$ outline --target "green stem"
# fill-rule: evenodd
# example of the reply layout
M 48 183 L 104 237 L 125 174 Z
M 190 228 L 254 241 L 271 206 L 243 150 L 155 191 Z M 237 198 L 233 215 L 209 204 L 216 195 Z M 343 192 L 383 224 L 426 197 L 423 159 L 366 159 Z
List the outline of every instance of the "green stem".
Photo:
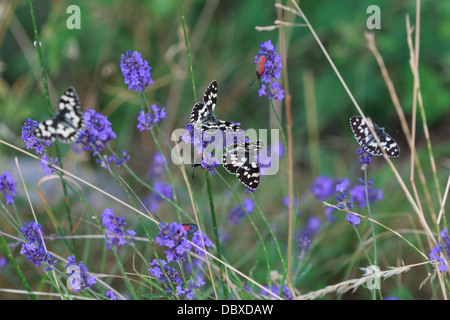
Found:
M 369 217 L 371 219 L 372 219 L 372 215 L 370 206 L 369 201 L 368 189 L 367 170 L 367 165 L 364 165 L 364 171 L 365 191 L 366 201 Z M 374 264 L 377 265 L 377 248 L 376 239 L 375 226 L 373 222 L 371 222 L 372 235 L 373 239 L 373 248 L 374 260 Z
M 43 84 L 45 96 L 48 103 L 48 109 L 50 116 L 53 116 L 53 110 L 51 104 L 49 95 L 48 84 L 40 43 L 38 31 L 35 16 L 33 7 L 32 0 L 28 0 L 34 33 L 35 37 L 36 49 L 38 54 L 41 70 Z M 72 232 L 73 226 L 70 207 L 68 195 L 67 190 L 67 184 L 62 175 L 60 175 L 63 189 L 64 197 L 64 201 L 68 218 L 70 231 Z M 60 151 L 58 141 L 55 145 L 55 148 L 58 159 L 58 166 L 63 169 L 62 159 Z M 72 250 L 76 257 L 77 253 L 75 242 L 76 241 L 72 241 L 73 248 Z

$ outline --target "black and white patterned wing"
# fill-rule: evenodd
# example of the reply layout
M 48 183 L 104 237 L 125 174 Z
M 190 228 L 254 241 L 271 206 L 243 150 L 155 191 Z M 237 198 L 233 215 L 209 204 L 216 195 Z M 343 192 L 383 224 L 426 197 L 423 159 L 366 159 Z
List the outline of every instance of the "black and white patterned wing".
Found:
M 205 91 L 203 96 L 204 104 L 208 109 L 211 114 L 214 115 L 215 109 L 217 102 L 218 92 L 218 88 L 217 81 L 213 80 L 209 85 Z
M 239 180 L 245 187 L 251 191 L 255 191 L 258 187 L 260 182 L 260 169 L 258 164 L 256 160 L 255 160 L 248 162 L 243 165 L 237 170 L 236 175 Z
M 244 133 L 244 129 L 243 129 L 238 125 L 235 123 L 223 120 L 216 119 L 215 123 L 220 130 L 224 132 L 228 132 L 235 133 L 239 134 Z
M 205 91 L 203 97 L 204 103 L 199 102 L 195 104 L 191 112 L 190 117 L 190 122 L 195 128 L 199 130 L 206 131 L 210 134 L 215 134 L 219 130 L 224 131 L 222 132 L 229 131 L 243 133 L 244 131 L 240 126 L 234 123 L 227 121 L 221 120 L 216 118 L 214 114 L 217 103 L 218 93 L 218 88 L 217 81 L 213 80 L 209 85 Z
M 258 188 L 260 180 L 260 169 L 256 157 L 259 150 L 263 147 L 263 143 L 260 141 L 253 141 L 249 142 L 245 142 L 227 146 L 226 151 L 222 159 L 222 163 L 225 169 L 231 174 L 235 174 L 241 183 L 249 190 L 254 191 Z
M 238 169 L 248 161 L 248 156 L 246 148 L 244 143 L 240 143 L 235 145 L 230 145 L 225 148 L 226 152 L 223 154 L 222 161 L 223 166 L 230 174 L 235 174 Z
M 81 102 L 74 88 L 70 87 L 66 91 L 60 98 L 58 106 L 58 113 L 52 118 L 44 121 L 38 125 L 34 132 L 35 137 L 40 140 L 47 141 L 54 141 L 56 138 L 65 143 L 70 143 L 75 141 L 78 137 L 85 124 L 84 121 L 84 117 L 81 108 Z
M 196 126 L 202 123 L 202 120 L 206 119 L 210 113 L 208 109 L 204 104 L 204 103 L 199 102 L 195 104 L 191 112 L 190 117 L 190 123 L 195 126 Z
M 382 156 L 382 151 L 379 146 L 375 138 L 371 132 L 366 122 L 363 118 L 358 116 L 353 116 L 355 117 L 350 118 L 350 124 L 355 137 L 358 143 L 369 153 L 376 156 Z M 377 134 L 380 140 L 380 143 L 383 148 L 388 156 L 388 157 L 393 158 L 399 157 L 400 153 L 400 149 L 396 141 L 380 127 L 373 122 L 374 130 Z

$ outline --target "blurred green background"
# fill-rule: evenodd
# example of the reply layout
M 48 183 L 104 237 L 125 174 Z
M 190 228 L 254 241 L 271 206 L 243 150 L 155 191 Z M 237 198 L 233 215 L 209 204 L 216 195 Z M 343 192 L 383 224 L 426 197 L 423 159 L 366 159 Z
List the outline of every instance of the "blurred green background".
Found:
M 157 0 L 151 1 L 56 1 L 34 1 L 35 13 L 49 85 L 52 105 L 55 111 L 58 98 L 69 85 L 76 88 L 85 108 L 95 109 L 108 116 L 117 135 L 113 148 L 117 150 L 126 149 L 131 156 L 131 165 L 138 172 L 146 172 L 150 167 L 155 147 L 150 135 L 140 134 L 136 128 L 136 118 L 140 109 L 138 95 L 126 89 L 120 69 L 120 56 L 128 50 L 138 50 L 150 64 L 154 85 L 146 89 L 148 101 L 165 108 L 168 116 L 160 125 L 168 140 L 174 128 L 183 128 L 188 121 L 194 100 L 185 48 L 178 1 Z M 378 48 L 385 62 L 408 120 L 411 114 L 413 81 L 406 38 L 405 17 L 408 13 L 414 25 L 416 0 L 391 1 L 384 0 L 314 1 L 302 0 L 301 6 L 365 114 L 387 130 L 401 145 L 402 157 L 394 162 L 406 182 L 409 178 L 409 151 L 397 116 L 378 66 L 365 41 L 367 6 L 377 4 L 381 11 L 381 30 L 373 30 Z M 295 173 L 294 179 L 295 191 L 301 200 L 300 209 L 304 218 L 315 214 L 324 219 L 321 206 L 312 199 L 309 190 L 312 180 L 319 174 L 337 177 L 350 177 L 354 184 L 360 175 L 356 151 L 357 147 L 347 120 L 357 113 L 347 94 L 306 26 L 287 30 L 288 52 L 284 65 L 287 70 L 292 101 Z M 212 79 L 218 79 L 219 97 L 216 114 L 219 118 L 240 122 L 247 128 L 277 128 L 267 99 L 258 96 L 258 85 L 248 86 L 255 77 L 254 57 L 258 52 L 260 43 L 269 40 L 279 48 L 279 31 L 257 31 L 254 27 L 272 25 L 278 14 L 273 1 L 263 0 L 185 1 L 183 5 L 188 32 L 198 99 Z M 48 104 L 43 93 L 40 66 L 33 43 L 34 35 L 27 1 L 4 0 L 0 6 L 0 138 L 23 148 L 20 128 L 27 117 L 41 122 L 48 117 Z M 421 21 L 420 68 L 421 89 L 442 191 L 449 171 L 450 136 L 450 1 L 422 1 Z M 356 238 L 347 225 L 341 224 L 320 235 L 310 257 L 310 271 L 302 284 L 307 292 L 342 280 L 341 275 L 356 244 Z M 412 228 L 415 219 L 406 201 L 397 201 L 404 196 L 383 159 L 376 159 L 373 165 L 377 186 L 385 190 L 385 200 L 374 207 L 382 222 L 398 228 Z M 286 211 L 281 200 L 287 193 L 285 161 L 281 160 L 280 174 L 264 177 L 255 195 L 269 220 L 286 219 Z M 305 75 L 312 75 L 320 142 L 320 158 L 311 160 L 305 104 Z M 397 265 L 399 259 L 409 263 L 420 261 L 415 253 L 403 247 L 399 239 L 380 243 L 380 251 L 387 257 L 379 262 L 384 266 Z M 420 116 L 418 116 L 417 146 L 427 178 L 431 172 Z M 81 30 L 69 30 L 66 25 L 69 15 L 66 10 L 71 3 L 81 8 Z M 0 145 L 2 170 L 10 170 L 11 156 L 19 153 Z M 410 289 L 416 289 L 425 276 L 422 269 L 417 279 L 408 273 L 405 278 L 412 281 Z M 193 183 L 200 197 L 206 195 L 202 179 L 200 173 Z M 222 197 L 225 189 L 220 180 L 213 177 L 214 191 Z M 227 256 L 238 256 L 244 248 L 229 246 Z M 416 298 L 430 296 L 426 290 L 411 295 Z M 71 158 L 70 147 L 65 147 L 62 152 Z M 285 239 L 286 229 L 278 230 L 281 239 Z M 166 215 L 173 214 L 170 207 L 165 207 Z M 435 196 L 435 190 L 430 178 L 429 186 Z M 343 230 L 347 231 L 346 237 L 339 237 Z M 82 161 L 95 163 L 86 156 Z M 295 23 L 304 23 L 297 17 Z

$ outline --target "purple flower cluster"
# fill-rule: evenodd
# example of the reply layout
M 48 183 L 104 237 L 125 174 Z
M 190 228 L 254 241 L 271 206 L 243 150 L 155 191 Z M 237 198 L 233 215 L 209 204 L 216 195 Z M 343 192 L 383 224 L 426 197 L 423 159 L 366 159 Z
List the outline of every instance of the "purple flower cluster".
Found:
M 128 90 L 133 90 L 137 92 L 144 91 L 148 85 L 153 85 L 153 80 L 151 79 L 151 75 L 150 70 L 153 69 L 149 66 L 148 61 L 143 59 L 141 55 L 138 51 L 134 51 L 133 53 L 129 50 L 127 50 L 125 56 L 123 53 L 121 56 L 120 68 L 122 73 L 124 77 L 125 84 L 128 85 Z
M 112 290 L 107 290 L 109 291 L 106 291 L 105 295 L 108 297 L 110 297 L 110 300 L 118 300 L 116 296 L 114 294 Z
M 372 155 L 369 153 L 363 148 L 359 149 L 357 149 L 357 153 L 359 154 L 359 160 L 361 164 L 361 165 L 366 166 L 370 165 L 372 162 Z
M 154 103 L 152 106 L 151 104 L 152 113 L 149 112 L 145 113 L 142 109 L 139 113 L 139 115 L 137 119 L 138 122 L 137 127 L 140 132 L 144 131 L 148 131 L 152 128 L 153 128 L 155 124 L 160 122 L 161 120 L 166 118 L 165 108 L 158 108 Z
M 5 199 L 7 205 L 11 205 L 14 203 L 15 195 L 18 193 L 16 189 L 16 185 L 17 185 L 12 176 L 9 172 L 5 171 L 4 170 L 2 174 L 0 177 L 0 191 L 3 195 Z
M 356 204 L 359 208 L 363 208 L 367 206 L 366 195 L 366 188 L 367 188 L 369 203 L 372 203 L 376 201 L 381 201 L 383 198 L 383 190 L 373 187 L 373 178 L 370 178 L 367 184 L 360 178 L 358 184 L 356 184 L 352 187 L 348 178 L 340 179 L 335 179 L 324 176 L 318 176 L 313 182 L 311 186 L 311 191 L 318 201 L 325 201 L 334 194 L 337 202 L 337 207 L 341 209 L 350 209 Z M 328 220 L 332 221 L 335 219 L 330 215 L 334 208 L 327 207 L 325 212 Z M 348 215 L 348 221 L 353 224 L 359 224 L 357 216 L 352 215 Z
M 260 57 L 265 57 L 264 70 L 262 73 L 257 73 L 258 77 L 260 77 L 263 84 L 258 92 L 260 96 L 266 96 L 270 100 L 275 99 L 279 101 L 282 101 L 284 97 L 284 91 L 281 87 L 280 83 L 274 81 L 279 79 L 281 75 L 281 71 L 282 67 L 281 58 L 276 52 L 276 47 L 272 45 L 271 40 L 265 42 L 260 44 L 260 49 L 258 53 L 255 57 L 255 62 L 259 70 L 261 68 L 257 65 L 261 61 Z
M 154 181 L 153 183 L 153 187 L 155 191 L 150 194 L 148 198 L 144 201 L 146 208 L 151 212 L 156 212 L 165 198 L 169 199 L 173 199 L 173 192 L 171 184 L 164 181 L 163 176 L 165 172 L 164 160 L 165 158 L 161 154 L 156 152 L 154 155 L 153 163 L 150 169 L 149 174 L 149 179 Z
M 296 239 L 298 248 L 301 249 L 301 254 L 297 258 L 302 259 L 305 254 L 310 248 L 311 242 L 316 234 L 318 233 L 321 228 L 322 224 L 321 219 L 315 216 L 313 216 L 308 219 L 304 228 L 300 232 L 296 234 L 295 239 Z
M 293 300 L 293 296 L 292 293 L 287 286 L 288 285 L 284 285 L 283 288 L 281 296 L 284 300 Z M 281 286 L 282 285 L 277 285 L 279 286 L 272 286 L 270 289 L 269 286 L 264 286 L 268 289 L 274 294 L 278 296 L 280 292 Z M 261 292 L 261 295 L 269 297 L 272 297 L 272 294 L 269 293 L 265 290 L 261 289 L 260 294 Z
M 260 167 L 261 175 L 263 175 L 267 172 L 270 171 L 271 166 L 275 166 L 275 164 L 271 162 L 273 161 L 274 162 L 278 161 L 283 157 L 285 153 L 285 149 L 282 143 L 277 143 L 279 144 L 273 144 L 269 146 L 271 147 L 267 147 L 266 152 L 264 153 L 259 152 L 257 158 L 258 163 Z
M 77 292 L 80 290 L 86 289 L 92 286 L 96 283 L 95 277 L 91 276 L 88 275 L 88 270 L 86 266 L 84 266 L 83 261 L 81 261 L 77 263 L 75 257 L 73 256 L 68 256 L 67 259 L 69 261 L 66 266 L 66 268 L 71 268 L 69 267 L 76 266 L 78 270 L 78 272 L 72 269 L 72 274 L 68 277 L 72 279 L 73 289 L 73 291 Z M 79 287 L 76 286 L 78 279 L 79 281 Z
M 95 157 L 106 145 L 110 140 L 116 139 L 116 135 L 112 129 L 111 122 L 107 118 L 107 117 L 96 111 L 88 108 L 84 115 L 85 119 L 85 129 L 81 132 L 79 137 L 76 143 L 82 144 L 82 149 L 85 151 L 92 151 Z
M 341 178 L 335 179 L 325 176 L 318 176 L 313 182 L 311 186 L 311 191 L 318 201 L 325 201 L 330 197 L 335 194 L 336 186 L 338 184 L 344 184 L 344 186 L 348 188 L 350 186 L 350 182 L 348 178 L 340 179 Z
M 58 260 L 54 260 L 52 255 L 46 251 L 43 240 L 44 234 L 42 230 L 42 226 L 40 224 L 33 222 L 24 223 L 24 227 L 21 227 L 20 230 L 27 241 L 22 245 L 22 248 L 20 254 L 26 257 L 30 262 L 35 264 L 36 267 L 40 267 L 44 264 L 45 266 L 41 268 L 45 271 L 52 270 L 56 264 Z
M 447 260 L 450 259 L 450 237 L 447 229 L 443 229 L 440 234 L 442 241 L 437 246 L 433 247 L 429 255 L 431 261 L 432 260 L 436 260 L 438 264 L 438 270 L 441 272 L 445 272 L 449 271 Z
M 182 225 L 175 222 L 168 224 L 169 223 L 163 224 L 161 221 L 160 225 L 161 229 L 158 236 L 154 239 L 161 246 L 168 247 L 168 250 L 164 252 L 167 254 L 167 261 L 170 262 L 174 261 L 181 262 L 186 260 L 188 252 L 191 250 L 192 246 L 186 238 L 186 232 Z
M 102 223 L 106 230 L 106 234 L 108 235 L 110 242 L 106 239 L 105 240 L 108 249 L 111 249 L 111 244 L 116 247 L 121 245 L 133 243 L 136 232 L 129 229 L 125 231 L 126 223 L 124 217 L 116 217 L 112 209 L 106 208 L 101 216 L 102 216 Z
M 244 198 L 242 201 L 242 206 L 239 204 L 231 210 L 227 217 L 232 224 L 240 224 L 242 217 L 243 219 L 246 215 L 246 211 L 249 215 L 253 212 L 255 205 L 252 199 L 250 198 Z
M 37 154 L 42 154 L 44 150 L 44 146 L 48 146 L 52 143 L 49 141 L 43 142 L 36 139 L 33 133 L 35 129 L 36 129 L 38 125 L 37 121 L 27 118 L 23 126 L 22 127 L 22 132 L 21 137 L 24 141 L 27 149 L 34 149 Z
M 113 162 L 116 162 L 116 167 L 120 167 L 124 164 L 130 160 L 130 156 L 128 155 L 126 150 L 122 150 L 122 158 L 118 159 L 115 155 L 113 155 L 109 157 L 105 155 L 103 155 L 101 159 L 97 159 L 96 162 L 100 164 L 105 170 L 109 170 Z
M 367 187 L 368 195 L 369 203 L 377 201 L 381 201 L 383 198 L 383 189 L 378 189 L 373 186 L 373 179 L 371 178 L 368 182 L 366 187 L 365 182 L 359 178 L 360 184 L 356 184 L 353 188 L 349 190 L 349 194 L 355 203 L 359 208 L 363 208 L 367 206 L 367 200 L 365 191 Z
M 208 236 L 207 236 L 202 232 L 200 235 L 200 231 L 197 231 L 193 234 L 192 241 L 197 247 L 203 248 L 203 243 L 204 241 L 205 249 L 208 250 L 211 246 L 212 248 L 213 243 Z M 196 247 L 194 247 L 194 251 L 200 255 L 201 256 L 205 256 L 205 254 L 203 251 Z M 203 237 L 203 241 L 202 243 L 202 239 Z
M 41 159 L 40 163 L 45 175 L 50 176 L 56 169 L 56 168 L 52 166 L 55 165 L 58 163 L 58 157 L 56 157 L 54 161 L 52 158 L 48 159 L 49 158 L 45 155 L 43 155 Z
M 194 296 L 196 290 L 205 284 L 204 280 L 201 276 L 197 276 L 196 281 L 190 280 L 188 283 L 184 282 L 179 278 L 178 273 L 175 269 L 167 265 L 167 262 L 161 258 L 160 263 L 155 259 L 149 264 L 151 268 L 149 270 L 151 275 L 161 281 L 167 284 L 165 291 L 167 293 L 181 297 L 185 296 L 187 299 L 192 300 Z M 172 291 L 171 286 L 175 286 L 175 292 Z M 161 265 L 163 268 L 162 270 Z
M 194 147 L 194 151 L 195 157 L 194 164 L 201 164 L 202 167 L 212 172 L 217 166 L 221 165 L 221 161 L 215 158 L 213 154 L 209 152 L 205 152 L 205 149 L 207 146 L 215 141 L 215 137 L 208 137 L 206 133 L 200 130 L 196 130 L 193 125 L 189 123 L 185 126 L 186 132 L 182 137 L 182 139 L 186 144 L 190 144 Z

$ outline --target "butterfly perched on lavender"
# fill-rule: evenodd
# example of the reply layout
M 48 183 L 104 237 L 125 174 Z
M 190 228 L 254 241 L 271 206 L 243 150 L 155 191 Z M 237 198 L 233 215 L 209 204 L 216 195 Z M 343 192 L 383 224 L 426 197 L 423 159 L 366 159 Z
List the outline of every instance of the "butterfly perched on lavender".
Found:
M 374 136 L 371 132 L 366 122 L 362 117 L 358 116 L 350 117 L 350 125 L 356 139 L 359 144 L 363 148 L 369 153 L 376 156 L 381 156 L 383 153 L 378 144 Z M 400 149 L 397 143 L 390 135 L 386 133 L 384 128 L 377 125 L 372 121 L 373 127 L 375 132 L 379 138 L 381 145 L 386 152 L 387 156 L 391 158 L 395 158 L 399 157 L 400 153 Z
M 207 132 L 211 134 L 215 134 L 219 130 L 226 132 L 232 132 L 243 133 L 244 131 L 240 126 L 236 124 L 231 122 L 218 119 L 214 116 L 215 108 L 217 103 L 218 91 L 217 81 L 213 80 L 209 85 L 205 91 L 203 97 L 203 102 L 198 102 L 194 105 L 190 115 L 190 122 L 196 130 L 200 130 L 203 132 Z
M 225 169 L 231 174 L 235 174 L 241 183 L 251 191 L 255 191 L 258 187 L 260 182 L 260 168 L 256 157 L 260 149 L 262 149 L 264 145 L 262 141 L 251 141 L 249 142 L 244 142 L 228 145 L 225 149 L 226 151 L 222 157 L 222 163 Z
M 85 125 L 83 112 L 81 110 L 81 102 L 74 88 L 70 86 L 60 98 L 58 105 L 58 112 L 54 117 L 40 123 L 34 131 L 34 136 L 39 140 L 52 142 L 57 139 L 65 143 L 73 143 L 79 136 L 80 132 L 84 127 Z

